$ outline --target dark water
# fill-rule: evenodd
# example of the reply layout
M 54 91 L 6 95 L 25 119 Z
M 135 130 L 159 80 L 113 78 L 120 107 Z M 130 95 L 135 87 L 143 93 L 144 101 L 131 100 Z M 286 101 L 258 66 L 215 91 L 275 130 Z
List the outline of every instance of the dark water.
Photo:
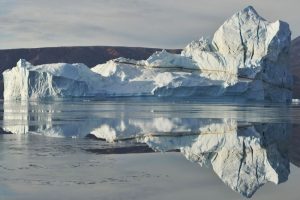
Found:
M 254 199 L 299 199 L 300 171 L 300 105 L 294 104 L 288 105 L 264 103 L 219 102 L 207 99 L 178 100 L 124 99 L 96 100 L 78 100 L 69 101 L 23 102 L 1 102 L 1 123 L 2 133 L 0 137 L 0 199 L 152 199 L 243 199 L 247 197 Z

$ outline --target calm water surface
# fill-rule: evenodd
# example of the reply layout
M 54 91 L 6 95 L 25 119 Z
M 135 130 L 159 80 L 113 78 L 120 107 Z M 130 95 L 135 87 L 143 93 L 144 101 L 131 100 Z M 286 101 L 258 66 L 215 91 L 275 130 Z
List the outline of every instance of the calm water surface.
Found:
M 1 102 L 0 167 L 0 200 L 17 199 L 167 199 L 246 199 L 273 199 L 298 200 L 300 195 L 300 105 L 294 104 L 288 105 L 264 103 L 219 102 L 207 99 L 176 100 L 124 99 L 46 101 L 42 102 Z

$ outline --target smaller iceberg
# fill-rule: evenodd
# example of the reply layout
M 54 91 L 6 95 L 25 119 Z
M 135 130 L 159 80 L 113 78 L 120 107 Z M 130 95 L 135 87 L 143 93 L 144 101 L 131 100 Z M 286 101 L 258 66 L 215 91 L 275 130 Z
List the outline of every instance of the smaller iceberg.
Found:
M 252 7 L 248 7 L 230 17 L 216 32 L 211 41 L 204 39 L 192 42 L 185 47 L 180 54 L 171 54 L 164 50 L 155 53 L 146 60 L 135 60 L 123 58 L 111 60 L 104 64 L 100 64 L 90 69 L 83 64 L 67 64 L 63 63 L 34 66 L 24 60 L 20 60 L 15 67 L 4 72 L 4 100 L 22 100 L 48 98 L 85 97 L 138 96 L 194 96 L 201 97 L 238 96 L 246 99 L 285 102 L 292 100 L 292 77 L 288 71 L 288 63 L 291 34 L 288 23 L 280 21 L 271 23 L 260 17 Z

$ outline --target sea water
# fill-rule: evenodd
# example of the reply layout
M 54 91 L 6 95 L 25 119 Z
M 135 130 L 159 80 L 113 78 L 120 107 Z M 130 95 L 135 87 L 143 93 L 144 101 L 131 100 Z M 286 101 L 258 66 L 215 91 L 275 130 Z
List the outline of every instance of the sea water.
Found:
M 17 199 L 148 199 L 244 199 L 248 192 L 253 190 L 252 199 L 299 199 L 300 161 L 300 107 L 297 103 L 287 104 L 276 104 L 207 99 L 178 99 L 118 98 L 113 99 L 81 99 L 29 102 L 1 102 L 0 169 L 0 200 Z M 264 180 L 268 177 L 279 185 Z M 237 163 L 239 170 L 232 171 Z M 256 177 L 252 180 L 254 171 Z

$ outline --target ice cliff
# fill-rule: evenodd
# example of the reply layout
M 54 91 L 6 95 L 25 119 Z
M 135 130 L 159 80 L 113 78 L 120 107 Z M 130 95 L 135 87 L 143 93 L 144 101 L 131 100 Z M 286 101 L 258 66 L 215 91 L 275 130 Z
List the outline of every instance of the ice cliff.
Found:
M 288 24 L 281 21 L 271 23 L 260 17 L 252 7 L 248 7 L 230 17 L 216 32 L 211 41 L 206 39 L 194 41 L 187 45 L 180 54 L 172 54 L 165 51 L 156 52 L 146 60 L 139 61 L 123 58 L 112 60 L 104 64 L 100 64 L 91 69 L 82 64 L 50 64 L 34 66 L 24 60 L 20 60 L 14 68 L 3 72 L 4 80 L 4 99 L 22 100 L 46 98 L 101 96 L 220 96 L 241 96 L 246 99 L 278 101 L 283 102 L 291 100 L 292 79 L 287 69 L 288 57 L 291 35 Z

